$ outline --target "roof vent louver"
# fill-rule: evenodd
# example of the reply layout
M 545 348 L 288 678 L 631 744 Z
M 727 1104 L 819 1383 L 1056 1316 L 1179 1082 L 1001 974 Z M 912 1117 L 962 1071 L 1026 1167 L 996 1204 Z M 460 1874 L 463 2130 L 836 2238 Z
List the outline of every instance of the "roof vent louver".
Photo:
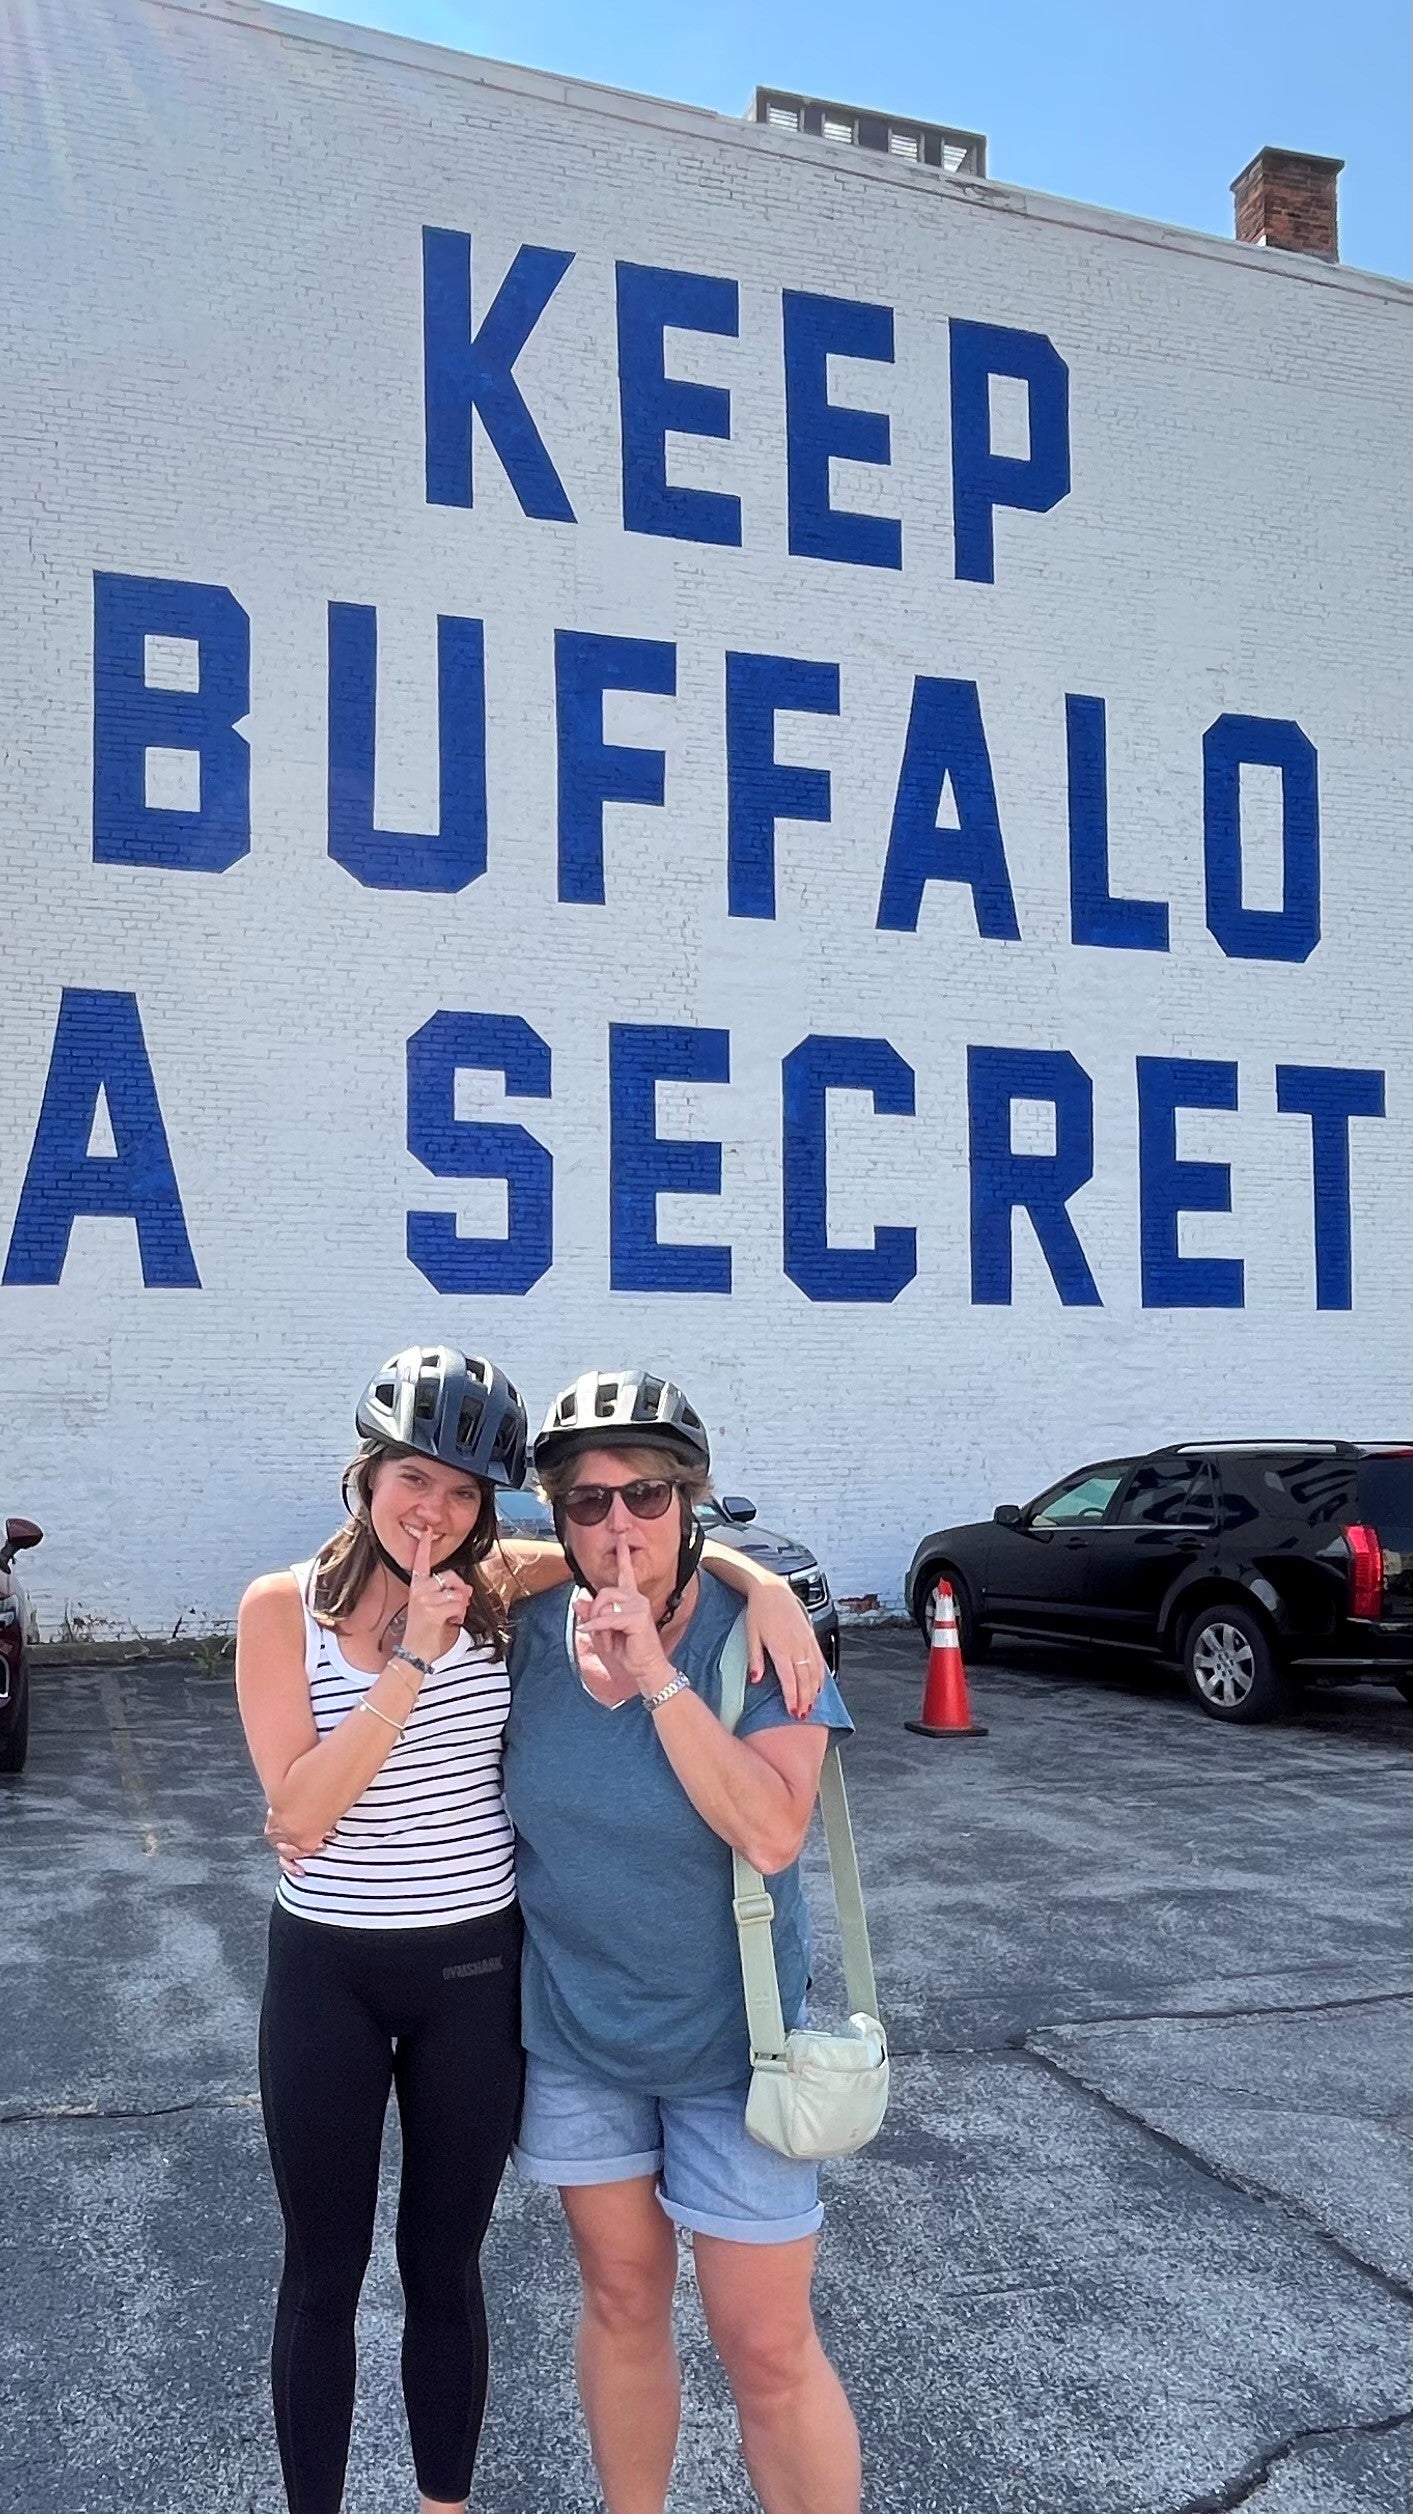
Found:
M 890 117 L 839 101 L 816 98 L 758 87 L 744 118 L 767 127 L 868 150 L 947 175 L 965 178 L 985 178 L 987 141 L 982 133 L 926 123 L 898 123 Z

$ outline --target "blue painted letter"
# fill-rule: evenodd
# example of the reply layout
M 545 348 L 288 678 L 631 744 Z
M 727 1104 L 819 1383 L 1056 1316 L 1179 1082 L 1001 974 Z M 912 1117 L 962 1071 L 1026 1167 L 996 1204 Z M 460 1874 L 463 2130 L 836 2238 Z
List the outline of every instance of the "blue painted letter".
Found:
M 1182 1212 L 1231 1212 L 1231 1175 L 1229 1164 L 1178 1159 L 1176 1145 L 1176 1111 L 1181 1108 L 1235 1110 L 1238 1105 L 1238 1067 L 1231 1061 L 1138 1057 L 1137 1062 L 1140 1192 L 1140 1246 L 1143 1307 L 1156 1308 L 1240 1308 L 1244 1306 L 1244 1268 L 1241 1259 L 1187 1256 L 1179 1254 L 1179 1225 Z
M 666 377 L 664 333 L 670 329 L 737 337 L 739 327 L 737 283 L 696 273 L 620 263 L 617 267 L 618 354 L 621 420 L 623 521 L 626 530 L 726 546 L 741 545 L 740 499 L 723 493 L 668 484 L 667 441 L 669 433 L 722 440 L 730 439 L 730 394 L 723 388 Z
M 726 659 L 726 737 L 728 793 L 728 901 L 731 915 L 773 919 L 775 915 L 775 825 L 780 818 L 828 824 L 831 812 L 831 785 L 828 771 L 780 763 L 775 756 L 775 716 L 781 711 L 838 715 L 840 706 L 839 666 L 776 656 L 728 652 Z
M 902 564 L 902 530 L 899 521 L 836 508 L 831 504 L 830 459 L 887 465 L 891 462 L 888 415 L 835 404 L 828 399 L 828 363 L 830 356 L 894 362 L 894 317 L 890 307 L 785 290 L 782 296 L 787 446 L 788 545 L 792 554 L 898 570 Z
M 876 921 L 880 929 L 916 932 L 925 885 L 931 880 L 961 881 L 972 887 L 978 932 L 987 939 L 1018 940 L 1020 934 L 1003 845 L 993 778 L 975 682 L 916 678 Z M 955 831 L 938 827 L 938 811 L 950 780 L 960 823 Z
M 438 617 L 439 831 L 429 833 L 382 830 L 374 825 L 377 664 L 377 612 L 371 607 L 331 602 L 328 612 L 328 854 L 370 889 L 430 892 L 458 892 L 485 872 L 487 857 L 484 658 L 482 622 L 450 616 Z
M 1101 1296 L 1068 1211 L 1068 1202 L 1093 1174 L 1093 1089 L 1090 1077 L 1070 1052 L 971 1046 L 967 1052 L 970 1154 L 971 1298 L 976 1305 L 1008 1305 L 1013 1299 L 1013 1214 L 1019 1209 L 1028 1215 L 1063 1306 L 1101 1306 Z M 1019 1154 L 1012 1147 L 1012 1108 L 1015 1101 L 1048 1101 L 1055 1110 L 1055 1152 Z
M 1204 735 L 1204 848 L 1206 879 L 1206 922 L 1227 957 L 1304 963 L 1315 951 L 1321 932 L 1318 760 L 1315 748 L 1298 724 L 1287 720 L 1223 714 Z M 1283 904 L 1280 910 L 1254 910 L 1243 906 L 1240 773 L 1243 764 L 1275 766 L 1280 772 L 1282 791 Z
M 574 256 L 569 251 L 522 245 L 478 331 L 472 330 L 471 237 L 460 231 L 423 228 L 423 255 L 426 496 L 429 503 L 468 508 L 473 505 L 472 414 L 478 414 L 526 516 L 573 523 L 573 509 L 512 372 L 516 361 Z
M 1046 335 L 967 321 L 951 320 L 951 416 L 955 561 L 957 577 L 990 584 L 995 578 L 994 516 L 998 507 L 1036 513 L 1048 512 L 1070 493 L 1069 371 Z M 1028 387 L 1029 453 L 1021 459 L 991 451 L 990 379 L 994 376 L 1018 378 Z
M 135 995 L 65 988 L 61 1003 L 39 1119 L 18 1206 L 3 1279 L 6 1285 L 55 1285 L 61 1281 L 74 1220 L 81 1216 L 129 1216 L 135 1223 L 144 1284 L 150 1288 L 200 1288 Z M 115 1152 L 93 1155 L 89 1148 L 101 1095 L 106 1104 Z
M 94 572 L 93 860 L 195 872 L 222 872 L 250 851 L 249 748 L 236 727 L 250 707 L 250 632 L 248 616 L 226 586 Z M 195 754 L 199 765 L 199 801 L 195 810 L 152 807 L 146 800 L 146 754 L 152 748 Z M 193 691 L 151 686 L 147 681 L 145 640 L 151 635 L 190 640 L 197 648 L 197 688 Z
M 455 1114 L 455 1079 L 460 1070 L 503 1074 L 508 1097 L 551 1097 L 551 1056 L 547 1043 L 521 1017 L 442 1011 L 432 1016 L 407 1042 L 407 1148 L 435 1177 L 504 1179 L 507 1191 L 507 1231 L 501 1240 L 462 1236 L 453 1215 L 444 1211 L 409 1211 L 405 1220 L 408 1259 L 439 1292 L 524 1294 L 551 1268 L 553 1250 L 553 1162 L 548 1149 L 521 1126 L 460 1119 Z
M 1348 1311 L 1352 1306 L 1352 1253 L 1349 1122 L 1353 1117 L 1385 1117 L 1385 1075 L 1381 1069 L 1348 1069 L 1278 1065 L 1276 1069 L 1277 1107 L 1280 1112 L 1306 1114 L 1311 1119 L 1316 1308 Z
M 717 1196 L 722 1192 L 721 1143 L 665 1139 L 657 1133 L 656 1090 L 659 1081 L 729 1082 L 729 1035 L 726 1031 L 612 1023 L 610 1027 L 610 1283 L 612 1290 L 730 1293 L 733 1259 L 728 1245 L 660 1242 L 657 1229 L 657 1198 L 664 1193 Z
M 1072 941 L 1110 948 L 1167 952 L 1169 948 L 1169 913 L 1164 902 L 1115 897 L 1110 890 L 1105 702 L 1101 699 L 1067 694 L 1066 703 Z
M 802 1041 L 782 1062 L 784 1271 L 813 1302 L 891 1303 L 917 1273 L 917 1232 L 911 1227 L 875 1226 L 871 1248 L 832 1246 L 828 1232 L 827 1110 L 829 1093 L 844 1090 L 869 1093 L 875 1115 L 915 1115 L 915 1074 L 886 1039 L 815 1036 Z
M 628 690 L 672 696 L 676 688 L 676 648 L 669 642 L 612 637 L 572 631 L 555 632 L 558 765 L 559 899 L 596 905 L 604 903 L 603 808 L 610 801 L 662 806 L 665 792 L 665 755 L 662 751 L 605 743 L 603 732 L 603 697 L 607 690 Z

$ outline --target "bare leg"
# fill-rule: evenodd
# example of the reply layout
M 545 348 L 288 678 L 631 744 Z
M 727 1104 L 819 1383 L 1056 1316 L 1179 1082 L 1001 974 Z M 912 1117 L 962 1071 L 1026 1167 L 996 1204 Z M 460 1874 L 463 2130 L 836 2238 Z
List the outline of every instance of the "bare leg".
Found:
M 584 2290 L 576 2354 L 579 2386 L 595 2464 L 608 2514 L 663 2514 L 677 2441 L 680 2410 L 680 2375 L 672 2334 L 671 2308 L 677 2268 L 676 2232 L 657 2201 L 655 2176 L 560 2191 L 579 2263 Z
M 859 2514 L 861 2482 L 858 2434 L 843 2388 L 818 2339 L 809 2303 L 815 2244 L 813 2237 L 775 2245 L 738 2243 L 698 2233 L 694 2239 L 694 2260 L 708 2326 L 735 2396 L 747 2467 L 765 2514 Z

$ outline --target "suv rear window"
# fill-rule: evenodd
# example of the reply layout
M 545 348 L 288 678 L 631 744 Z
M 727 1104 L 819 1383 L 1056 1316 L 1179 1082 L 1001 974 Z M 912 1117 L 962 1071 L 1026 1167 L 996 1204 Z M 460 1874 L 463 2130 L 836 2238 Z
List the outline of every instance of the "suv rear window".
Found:
M 1384 1547 L 1403 1552 L 1413 1550 L 1413 1451 L 1362 1459 L 1357 1471 L 1357 1511 L 1360 1522 L 1374 1527 Z
M 1308 1453 L 1300 1457 L 1278 1461 L 1253 1461 L 1246 1467 L 1247 1478 L 1256 1484 L 1264 1509 L 1278 1513 L 1293 1512 L 1310 1525 L 1333 1524 L 1349 1520 L 1353 1510 L 1353 1460 L 1319 1453 Z

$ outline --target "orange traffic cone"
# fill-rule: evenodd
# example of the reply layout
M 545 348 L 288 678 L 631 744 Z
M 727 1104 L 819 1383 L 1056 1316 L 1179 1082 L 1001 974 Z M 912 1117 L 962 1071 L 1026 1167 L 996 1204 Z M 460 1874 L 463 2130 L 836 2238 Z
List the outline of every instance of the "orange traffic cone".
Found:
M 910 1732 L 932 1738 L 986 1736 L 987 1728 L 972 1719 L 966 1673 L 960 1646 L 955 1601 L 949 1584 L 944 1579 L 937 1586 L 931 1644 L 928 1659 L 923 1699 L 919 1719 L 904 1723 Z

